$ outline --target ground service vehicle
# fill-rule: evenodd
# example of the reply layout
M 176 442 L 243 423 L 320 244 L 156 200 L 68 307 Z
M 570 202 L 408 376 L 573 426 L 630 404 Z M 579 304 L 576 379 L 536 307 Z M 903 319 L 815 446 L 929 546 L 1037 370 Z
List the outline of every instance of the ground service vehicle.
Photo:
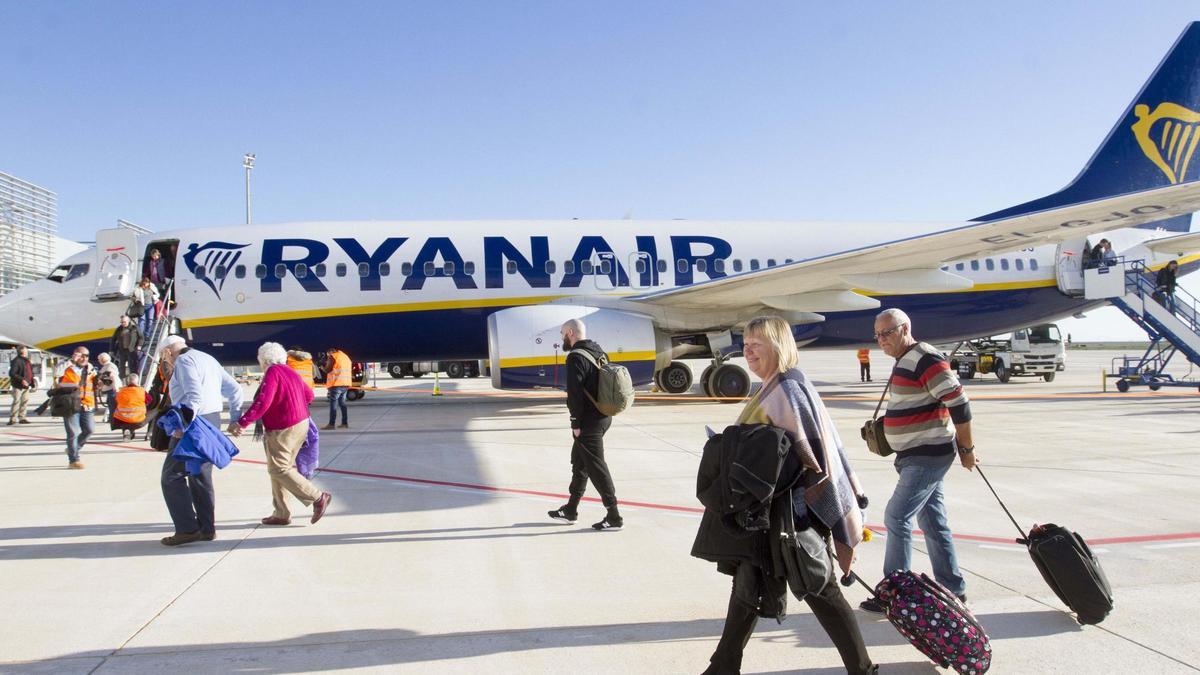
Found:
M 1048 382 L 1053 381 L 1056 373 L 1065 369 L 1065 351 L 1060 331 L 1055 324 L 1041 324 L 1018 330 L 1007 336 L 983 338 L 959 343 L 948 356 L 952 368 L 956 370 L 961 379 L 972 379 L 976 373 L 984 374 L 994 373 L 1001 382 L 1008 382 L 1013 376 L 1030 376 L 1041 377 Z

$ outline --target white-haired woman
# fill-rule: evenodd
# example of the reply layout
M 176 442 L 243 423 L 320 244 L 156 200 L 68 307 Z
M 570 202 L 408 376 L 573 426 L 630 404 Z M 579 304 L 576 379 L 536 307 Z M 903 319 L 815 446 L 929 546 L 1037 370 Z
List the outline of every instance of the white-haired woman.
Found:
M 261 520 L 264 525 L 288 525 L 291 521 L 291 513 L 287 503 L 285 491 L 289 492 L 305 505 L 314 507 L 310 523 L 316 523 L 324 514 L 331 499 L 331 494 L 320 490 L 302 475 L 295 466 L 297 456 L 307 437 L 310 423 L 308 407 L 313 398 L 313 391 L 287 364 L 287 353 L 279 343 L 267 342 L 258 349 L 258 362 L 264 373 L 262 382 L 249 409 L 244 412 L 239 421 L 230 424 L 228 430 L 231 435 L 238 436 L 250 425 L 261 418 L 265 431 L 266 459 L 272 486 L 273 514 Z
M 833 423 L 813 385 L 797 367 L 799 357 L 790 325 L 779 317 L 763 316 L 752 319 L 743 333 L 744 353 L 749 369 L 763 381 L 761 389 L 746 403 L 737 424 L 767 424 L 786 430 L 803 471 L 793 492 L 796 528 L 814 527 L 825 536 L 832 534 L 837 560 L 843 571 L 849 571 L 855 547 L 862 539 L 862 519 L 858 495 L 862 494 Z M 753 562 L 738 561 L 723 568 L 719 561 L 718 569 L 735 575 L 724 630 L 706 673 L 740 673 L 743 651 L 757 623 L 757 608 L 743 598 L 765 596 L 768 590 L 739 588 L 739 579 L 765 583 L 761 574 L 736 569 Z M 853 612 L 835 581 L 818 593 L 804 598 L 836 647 L 849 674 L 878 672 L 868 655 Z

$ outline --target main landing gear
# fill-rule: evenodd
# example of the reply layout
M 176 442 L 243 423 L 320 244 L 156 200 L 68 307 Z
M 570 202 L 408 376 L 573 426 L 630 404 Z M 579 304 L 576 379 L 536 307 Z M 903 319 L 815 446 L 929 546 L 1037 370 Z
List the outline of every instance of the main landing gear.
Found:
M 750 390 L 751 382 L 749 374 L 740 366 L 717 359 L 703 371 L 699 379 L 705 396 L 722 399 L 722 402 L 735 402 L 745 398 Z M 659 389 L 668 393 L 677 394 L 688 392 L 693 383 L 691 370 L 684 362 L 674 361 L 655 375 L 655 382 Z

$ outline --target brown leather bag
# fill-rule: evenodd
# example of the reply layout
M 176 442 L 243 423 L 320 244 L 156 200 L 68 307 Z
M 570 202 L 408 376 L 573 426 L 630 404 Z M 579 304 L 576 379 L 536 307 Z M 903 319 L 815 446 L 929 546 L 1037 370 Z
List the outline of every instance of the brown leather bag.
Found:
M 878 403 L 871 420 L 864 423 L 860 431 L 862 438 L 866 441 L 868 449 L 873 454 L 884 457 L 894 454 L 894 450 L 890 446 L 886 438 L 884 426 L 884 419 L 878 417 L 879 411 L 890 387 L 891 377 L 888 381 Z

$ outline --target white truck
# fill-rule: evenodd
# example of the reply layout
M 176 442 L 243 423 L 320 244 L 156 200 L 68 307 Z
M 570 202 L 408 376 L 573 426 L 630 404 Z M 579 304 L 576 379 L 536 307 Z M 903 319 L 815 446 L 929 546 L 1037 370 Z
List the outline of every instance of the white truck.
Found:
M 1015 331 L 1009 335 L 976 339 L 959 343 L 948 355 L 951 367 L 956 370 L 961 379 L 972 379 L 976 373 L 983 374 L 994 373 L 1001 382 L 1006 383 L 1014 376 L 1042 377 L 1047 383 L 1053 381 L 1057 372 L 1065 370 L 1065 350 L 1060 331 L 1055 324 L 1040 324 Z

